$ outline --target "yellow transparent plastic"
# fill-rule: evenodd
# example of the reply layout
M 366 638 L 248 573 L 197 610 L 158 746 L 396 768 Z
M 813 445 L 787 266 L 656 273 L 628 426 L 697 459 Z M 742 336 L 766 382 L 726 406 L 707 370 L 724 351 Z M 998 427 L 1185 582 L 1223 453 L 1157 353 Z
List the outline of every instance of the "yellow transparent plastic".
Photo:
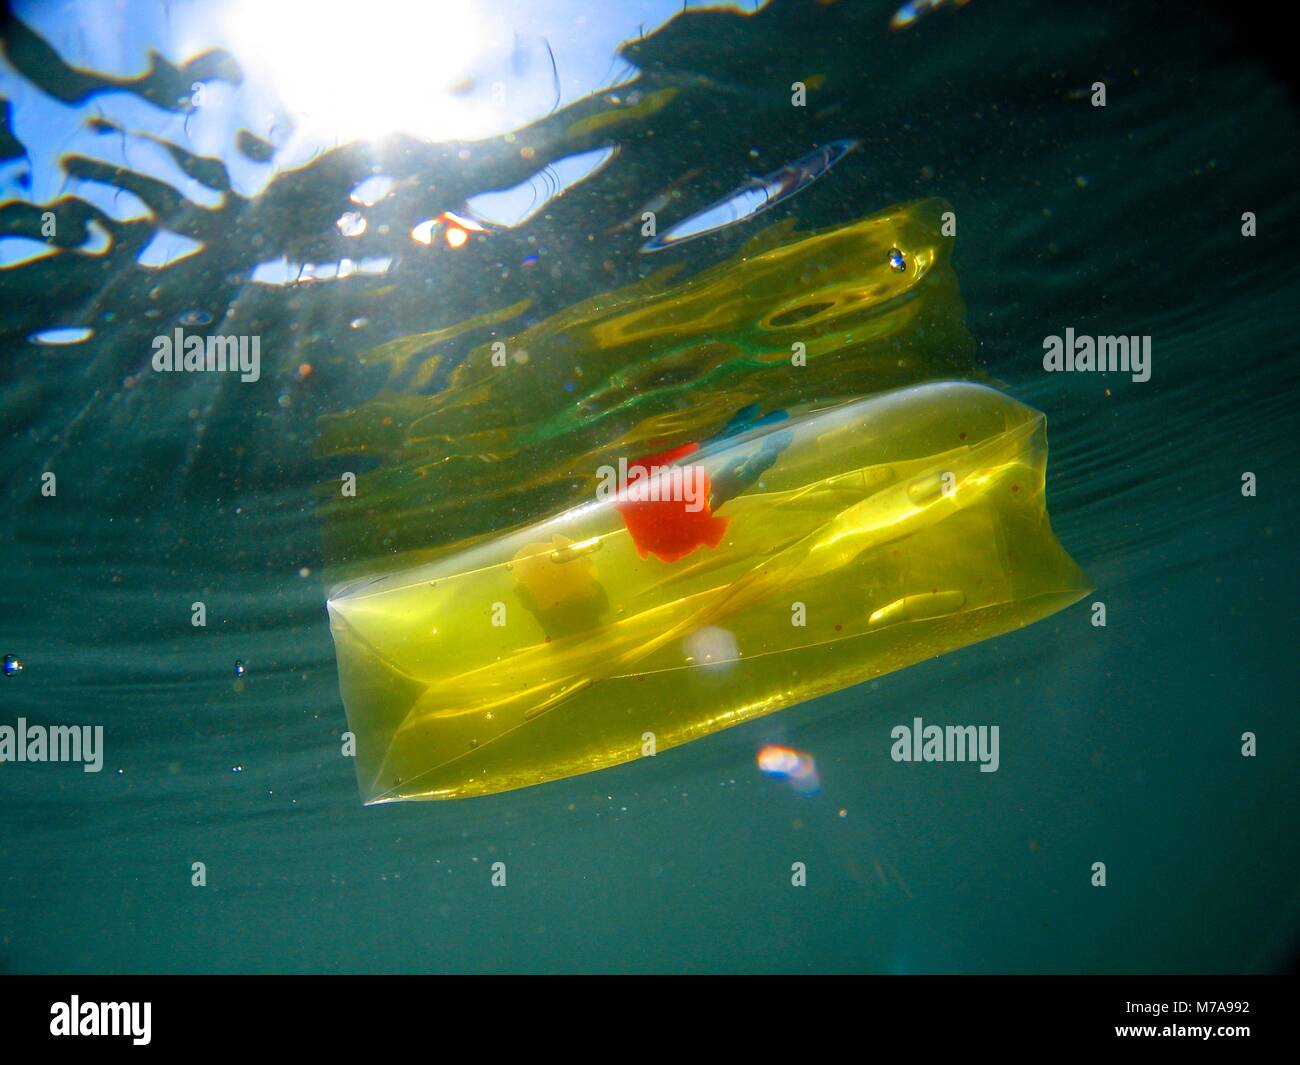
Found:
M 354 497 L 339 494 L 336 475 L 319 487 L 326 558 L 339 580 L 387 571 L 393 552 L 425 560 L 463 549 L 497 529 L 539 521 L 589 495 L 592 472 L 603 463 L 714 434 L 738 409 L 756 403 L 766 408 L 835 403 L 925 381 L 975 378 L 979 372 L 952 261 L 955 238 L 943 234 L 949 204 L 937 198 L 896 205 L 850 223 L 799 233 L 793 215 L 758 232 L 725 261 L 682 277 L 687 261 L 679 259 L 633 284 L 595 294 L 532 322 L 528 300 L 431 331 L 397 338 L 363 354 L 362 362 L 389 375 L 385 388 L 319 420 L 318 457 L 349 462 L 332 468 L 356 470 L 355 456 L 365 456 Z M 891 249 L 904 255 L 905 270 L 895 269 Z
M 776 710 L 1028 624 L 1079 600 L 1090 585 L 1051 532 L 1045 505 L 1046 427 L 1043 415 L 985 386 L 938 382 L 907 388 L 813 412 L 715 443 L 681 461 L 702 466 L 716 486 L 766 448 L 775 458 L 750 485 L 713 509 L 728 525 L 716 548 L 703 545 L 671 564 L 638 552 L 616 502 L 602 499 L 425 565 L 340 587 L 328 603 L 363 800 L 370 802 L 481 795 L 536 784 L 632 761 Z

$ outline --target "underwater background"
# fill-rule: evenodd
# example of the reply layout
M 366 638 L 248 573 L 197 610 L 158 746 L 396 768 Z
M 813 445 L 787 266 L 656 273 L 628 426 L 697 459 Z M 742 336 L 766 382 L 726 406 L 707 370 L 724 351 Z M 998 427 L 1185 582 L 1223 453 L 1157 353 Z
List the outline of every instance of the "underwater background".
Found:
M 896 3 L 783 0 L 707 10 L 693 4 L 194 4 L 18 3 L 5 19 L 0 67 L 0 398 L 6 579 L 0 583 L 0 649 L 24 666 L 0 681 L 0 721 L 104 726 L 103 772 L 66 764 L 0 763 L 0 972 L 668 971 L 673 972 L 1258 972 L 1288 967 L 1300 928 L 1296 705 L 1298 280 L 1296 99 L 1247 24 L 1215 5 L 973 3 L 943 6 L 894 29 Z M 1096 589 L 1076 605 L 1028 627 L 632 764 L 483 799 L 363 807 L 340 739 L 347 728 L 324 604 L 335 579 L 512 529 L 575 502 L 597 460 L 676 432 L 707 435 L 749 402 L 796 403 L 762 382 L 761 353 L 783 293 L 826 284 L 844 250 L 764 288 L 748 272 L 753 253 L 933 198 L 954 212 L 957 233 L 928 284 L 885 303 L 907 323 L 825 333 L 854 356 L 817 384 L 822 399 L 942 377 L 984 381 L 1047 414 L 1051 526 Z M 178 328 L 260 336 L 260 378 L 153 372 L 151 341 Z M 1000 768 L 893 762 L 890 730 L 914 720 L 1000 726 Z M 1044 372 L 1043 339 L 1066 332 L 1151 336 L 1151 375 Z M 693 239 L 644 250 L 643 210 L 671 227 L 772 173 L 797 187 L 780 204 Z M 800 790 L 759 770 L 756 753 L 771 744 L 811 755 L 820 787 Z M 686 298 L 696 277 L 713 277 L 754 312 L 719 324 L 716 304 Z M 473 359 L 500 338 L 516 356 L 506 379 L 475 377 Z M 857 143 L 805 182 L 790 166 L 837 142 Z M 337 496 L 342 471 L 357 471 L 362 489 L 350 510 Z

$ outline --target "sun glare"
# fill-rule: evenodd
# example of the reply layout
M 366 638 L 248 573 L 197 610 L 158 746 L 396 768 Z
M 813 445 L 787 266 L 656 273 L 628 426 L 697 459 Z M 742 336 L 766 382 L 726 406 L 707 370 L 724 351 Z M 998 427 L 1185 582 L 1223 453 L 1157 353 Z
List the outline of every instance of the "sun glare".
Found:
M 404 0 L 364 0 L 360 3 L 337 0 L 240 0 L 232 10 L 232 45 L 250 80 L 268 87 L 301 131 L 340 141 L 373 140 L 396 131 L 432 140 L 469 139 L 486 135 L 500 116 L 493 114 L 490 87 L 476 84 L 473 65 L 493 48 L 489 26 L 474 1 L 415 3 Z

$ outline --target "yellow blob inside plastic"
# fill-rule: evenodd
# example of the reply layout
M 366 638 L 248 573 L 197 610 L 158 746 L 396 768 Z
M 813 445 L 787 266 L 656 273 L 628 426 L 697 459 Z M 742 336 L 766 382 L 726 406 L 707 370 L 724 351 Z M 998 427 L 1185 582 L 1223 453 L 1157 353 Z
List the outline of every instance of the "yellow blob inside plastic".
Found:
M 638 759 L 785 707 L 1031 623 L 1080 599 L 1090 584 L 1051 532 L 1045 505 L 1046 427 L 1043 415 L 987 387 L 966 382 L 913 386 L 813 412 L 720 441 L 680 461 L 703 466 L 712 484 L 738 483 L 740 491 L 712 508 L 728 525 L 716 548 L 702 544 L 672 563 L 639 552 L 615 498 L 598 499 L 531 526 L 404 571 L 353 581 L 328 601 L 344 702 L 357 743 L 356 769 L 365 802 L 474 796 L 537 784 Z M 735 473 L 760 470 L 750 484 Z

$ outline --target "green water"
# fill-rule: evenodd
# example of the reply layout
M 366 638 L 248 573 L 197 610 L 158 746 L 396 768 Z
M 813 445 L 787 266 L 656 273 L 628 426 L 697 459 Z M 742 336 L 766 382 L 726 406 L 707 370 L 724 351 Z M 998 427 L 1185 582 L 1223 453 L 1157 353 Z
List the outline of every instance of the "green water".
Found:
M 64 172 L 111 178 L 205 241 L 202 251 L 158 271 L 134 264 L 157 223 L 122 222 L 106 257 L 63 254 L 0 270 L 6 579 L 0 586 L 0 652 L 20 655 L 25 671 L 0 683 L 0 720 L 104 726 L 104 771 L 69 765 L 0 764 L 0 967 L 13 971 L 652 971 L 1093 972 L 1269 971 L 1287 965 L 1297 934 L 1296 520 L 1297 131 L 1294 99 L 1211 12 L 1155 14 L 1146 5 L 975 3 L 891 35 L 892 4 L 777 2 L 750 16 L 688 10 L 627 50 L 642 98 L 673 87 L 666 105 L 589 138 L 620 149 L 611 163 L 522 226 L 434 255 L 412 250 L 408 228 L 574 148 L 567 130 L 610 105 L 570 100 L 529 129 L 540 151 L 531 167 L 499 136 L 459 158 L 460 144 L 345 145 L 208 214 L 64 151 Z M 687 273 L 727 260 L 762 226 L 787 218 L 812 231 L 924 196 L 943 196 L 958 218 L 953 258 L 979 375 L 1048 415 L 1052 528 L 1097 588 L 1085 601 L 1036 625 L 621 768 L 483 799 L 363 808 L 339 737 L 346 728 L 326 616 L 327 564 L 379 558 L 385 537 L 324 545 L 322 507 L 342 468 L 372 469 L 379 460 L 321 455 L 321 420 L 392 391 L 427 397 L 491 331 L 482 327 L 447 341 L 438 373 L 419 385 L 362 360 L 377 345 L 532 301 L 515 324 L 526 327 L 678 262 Z M 762 218 L 651 256 L 628 218 L 689 172 L 674 221 L 829 140 L 853 137 L 862 144 L 821 179 Z M 396 263 L 385 276 L 287 287 L 250 283 L 258 262 L 338 259 L 349 190 L 377 168 L 411 184 L 390 207 Z M 262 336 L 260 382 L 150 372 L 150 339 L 196 307 Z M 1000 768 L 893 762 L 890 729 L 913 721 L 1000 726 Z M 1152 378 L 1042 371 L 1043 338 L 1065 331 L 1152 336 Z M 4 90 L 15 115 L 76 80 L 9 26 Z M 758 772 L 755 752 L 772 742 L 812 754 L 822 787 L 808 796 Z M 29 128 L 12 120 L 0 233 L 31 232 L 16 167 Z M 91 341 L 52 348 L 27 341 L 37 329 L 93 325 Z M 507 517 L 466 500 L 468 535 Z M 803 111 L 790 107 L 791 82 L 825 75 Z M 153 113 L 117 104 L 124 124 L 139 130 Z M 1096 80 L 1109 87 L 1104 109 L 1087 98 Z M 41 496 L 41 473 L 54 471 L 58 494 Z M 1245 211 L 1258 215 L 1258 236 L 1242 237 Z M 206 603 L 207 626 L 191 625 L 193 602 Z

